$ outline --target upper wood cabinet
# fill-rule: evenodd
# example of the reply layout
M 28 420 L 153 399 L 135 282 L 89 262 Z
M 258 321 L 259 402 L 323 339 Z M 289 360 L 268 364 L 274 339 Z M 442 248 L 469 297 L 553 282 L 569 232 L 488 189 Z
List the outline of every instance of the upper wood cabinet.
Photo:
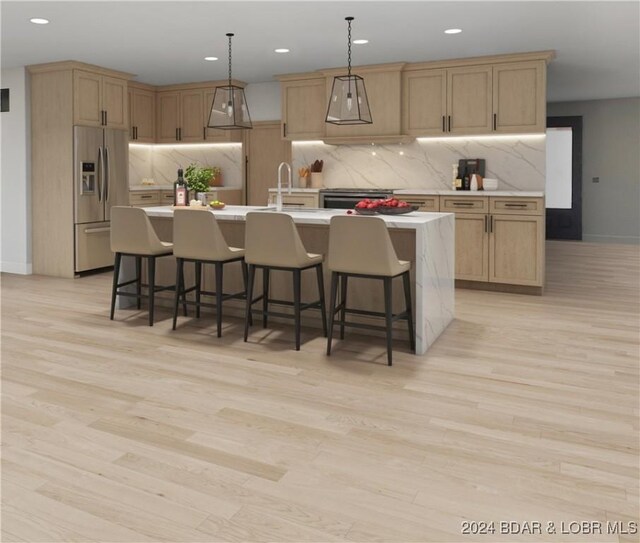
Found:
M 157 113 L 156 130 L 156 141 L 160 143 L 174 143 L 179 141 L 180 109 L 180 92 L 158 92 L 156 106 Z
M 128 92 L 129 102 L 129 130 L 130 140 L 139 142 L 150 143 L 155 142 L 155 133 L 156 111 L 155 113 L 156 96 L 155 92 L 147 89 L 129 86 Z
M 445 69 L 428 69 L 403 72 L 403 81 L 402 121 L 404 133 L 414 135 L 441 135 L 446 131 L 447 102 L 447 75 Z
M 283 81 L 281 86 L 282 138 L 289 140 L 307 140 L 322 139 L 325 134 L 325 119 L 327 108 L 327 95 L 325 78 L 320 77 L 310 79 Z
M 452 134 L 484 134 L 492 131 L 492 66 L 474 66 L 448 69 L 447 70 L 447 131 Z
M 83 70 L 73 70 L 73 76 L 74 98 L 73 102 L 74 118 L 74 125 L 101 126 L 122 129 L 128 129 L 128 120 L 127 80 Z
M 179 92 L 180 100 L 180 106 L 179 127 L 180 141 L 189 142 L 200 142 L 205 140 L 205 124 L 203 123 L 205 106 L 204 101 L 204 90 L 188 90 Z
M 507 63 L 493 66 L 493 95 L 494 131 L 504 133 L 544 132 L 546 128 L 546 68 L 545 61 L 527 61 L 529 62 Z

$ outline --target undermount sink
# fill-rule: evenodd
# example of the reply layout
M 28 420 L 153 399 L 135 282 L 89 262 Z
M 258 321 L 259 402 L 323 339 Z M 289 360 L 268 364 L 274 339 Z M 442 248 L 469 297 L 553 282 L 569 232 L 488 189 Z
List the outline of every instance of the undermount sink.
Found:
M 314 213 L 321 212 L 327 210 L 320 208 L 314 208 L 299 206 L 301 207 L 291 206 L 287 206 L 282 208 L 282 212 L 303 212 Z M 268 207 L 264 208 L 260 208 L 254 211 L 260 211 L 277 212 L 277 209 L 274 207 Z

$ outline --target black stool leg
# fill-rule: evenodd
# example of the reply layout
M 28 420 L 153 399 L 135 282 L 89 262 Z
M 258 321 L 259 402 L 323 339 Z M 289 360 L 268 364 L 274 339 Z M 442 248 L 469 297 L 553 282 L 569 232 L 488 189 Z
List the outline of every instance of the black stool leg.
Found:
M 137 309 L 141 309 L 141 298 L 142 276 L 141 263 L 142 259 L 139 255 L 135 257 L 136 271 L 136 278 L 137 280 L 136 285 L 137 305 Z
M 182 291 L 182 297 L 183 313 L 185 317 L 188 315 L 187 306 L 186 288 L 185 283 L 184 268 L 183 268 L 181 281 L 180 288 Z M 176 285 L 176 288 L 178 288 L 178 285 Z
M 173 320 L 172 329 L 176 331 L 178 310 L 179 302 L 180 298 L 184 291 L 183 284 L 183 276 L 184 260 L 181 258 L 176 258 L 176 285 L 174 301 L 174 305 Z
M 392 365 L 392 277 L 383 277 L 384 287 L 385 311 L 386 328 L 387 350 L 388 367 Z
M 300 350 L 301 315 L 301 269 L 293 269 L 294 308 L 295 336 L 295 341 L 296 351 Z
M 217 337 L 221 337 L 222 333 L 222 313 L 223 291 L 223 263 L 219 261 L 215 263 L 216 295 L 216 310 L 217 332 Z
M 195 275 L 196 297 L 196 317 L 200 318 L 201 289 L 201 287 L 202 262 L 196 261 L 195 264 Z
M 248 265 L 248 280 L 246 302 L 245 321 L 244 340 L 246 343 L 248 338 L 249 324 L 249 318 L 252 310 L 253 290 L 255 275 L 255 265 Z
M 319 296 L 324 337 L 327 337 L 327 321 L 324 289 L 323 270 L 322 264 L 318 264 L 316 267 Z
M 241 262 L 241 266 L 243 278 L 243 282 L 245 291 L 245 297 L 249 296 L 248 295 L 248 274 L 247 265 L 246 263 L 243 259 Z M 250 311 L 249 316 L 249 325 L 253 325 L 252 313 Z
M 410 347 L 412 351 L 415 351 L 415 334 L 412 311 L 412 303 L 410 281 L 410 272 L 406 271 L 403 275 L 403 280 L 407 318 L 410 343 Z
M 263 270 L 263 328 L 266 328 L 268 324 L 268 318 L 267 316 L 269 300 L 269 290 L 270 270 L 268 267 L 264 267 Z
M 114 320 L 115 307 L 117 295 L 117 292 L 122 254 L 118 252 L 115 253 L 114 268 L 114 272 L 112 286 L 112 291 L 110 311 L 110 320 Z
M 337 293 L 338 281 L 338 272 L 332 272 L 331 277 L 330 299 L 329 316 L 329 322 L 327 339 L 327 355 L 331 355 L 332 339 L 335 316 L 335 310 Z
M 340 297 L 342 306 L 340 317 L 341 322 L 340 329 L 340 339 L 343 340 L 344 338 L 345 326 L 344 324 L 346 316 L 347 290 L 347 284 L 348 276 L 345 274 L 340 275 L 341 295 Z
M 149 295 L 149 326 L 153 326 L 154 314 L 155 283 L 155 264 L 156 264 L 154 255 L 153 256 L 148 257 L 148 273 Z

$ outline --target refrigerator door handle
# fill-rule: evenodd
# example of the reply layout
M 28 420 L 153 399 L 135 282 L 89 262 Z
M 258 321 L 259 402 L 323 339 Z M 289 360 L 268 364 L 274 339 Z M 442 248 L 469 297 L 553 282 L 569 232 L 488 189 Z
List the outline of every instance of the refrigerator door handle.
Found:
M 104 165 L 103 150 L 101 146 L 98 149 L 98 201 L 101 202 L 102 200 L 102 189 L 104 181 Z
M 105 188 L 104 197 L 105 203 L 109 201 L 110 176 L 111 168 L 109 148 L 105 146 L 105 168 L 106 172 L 105 183 Z

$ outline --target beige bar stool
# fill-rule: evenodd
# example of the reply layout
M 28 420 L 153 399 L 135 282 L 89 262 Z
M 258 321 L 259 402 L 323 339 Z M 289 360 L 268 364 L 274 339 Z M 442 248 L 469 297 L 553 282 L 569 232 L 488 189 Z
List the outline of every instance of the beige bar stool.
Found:
M 148 287 L 149 311 L 149 326 L 153 326 L 155 292 L 167 290 L 175 290 L 175 286 L 155 286 L 155 268 L 156 258 L 172 255 L 173 244 L 159 239 L 145 211 L 140 208 L 124 206 L 113 206 L 111 210 L 111 231 L 110 236 L 111 250 L 115 253 L 114 270 L 112 289 L 110 320 L 114 319 L 116 296 L 125 296 L 137 298 L 137 309 L 141 308 L 142 287 Z M 136 278 L 122 283 L 118 283 L 122 256 L 133 256 L 136 260 Z M 147 258 L 148 264 L 148 284 L 143 286 L 141 278 L 141 264 L 142 258 Z M 120 288 L 136 283 L 136 293 L 120 291 Z
M 268 315 L 290 318 L 290 314 L 269 311 L 269 303 L 292 306 L 294 311 L 296 351 L 300 349 L 301 311 L 318 307 L 321 311 L 324 335 L 327 336 L 326 313 L 322 265 L 323 255 L 307 253 L 304 247 L 292 218 L 288 214 L 268 212 L 251 212 L 246 215 L 245 246 L 246 250 L 245 259 L 248 265 L 248 289 L 245 318 L 245 328 L 244 341 L 247 342 L 253 303 L 263 300 L 263 308 L 261 312 L 263 318 L 263 325 L 266 329 Z M 269 270 L 280 270 L 291 271 L 293 275 L 293 302 L 269 299 Z M 301 272 L 312 267 L 316 269 L 319 294 L 319 301 L 302 304 L 301 299 Z M 263 268 L 263 294 L 253 299 L 253 290 L 256 268 Z
M 410 348 L 415 351 L 415 337 L 413 321 L 410 282 L 410 262 L 398 259 L 385 223 L 381 218 L 371 217 L 335 216 L 331 219 L 328 258 L 328 266 L 332 273 L 331 286 L 327 355 L 331 355 L 333 329 L 335 324 L 340 324 L 340 339 L 344 339 L 344 327 L 349 326 L 363 329 L 382 330 L 386 331 L 388 365 L 392 366 L 392 323 L 396 320 L 407 319 L 410 339 Z M 382 279 L 384 286 L 385 313 L 347 308 L 347 277 Z M 392 312 L 392 279 L 401 275 L 403 279 L 406 309 L 395 316 Z M 345 321 L 347 313 L 351 314 L 380 316 L 385 318 L 385 327 L 360 323 Z M 341 289 L 340 304 L 336 307 L 338 284 L 339 280 Z M 340 311 L 340 318 L 336 322 L 335 315 Z
M 176 284 L 181 286 L 176 291 L 174 306 L 173 323 L 173 329 L 176 330 L 179 300 L 181 296 L 185 298 L 187 293 L 195 291 L 195 301 L 185 301 L 184 303 L 196 306 L 196 317 L 200 318 L 200 307 L 216 307 L 217 337 L 222 337 L 222 304 L 224 300 L 246 298 L 247 276 L 247 271 L 244 259 L 245 250 L 240 248 L 229 247 L 213 214 L 209 211 L 182 209 L 175 209 L 173 219 L 173 253 L 176 258 Z M 223 294 L 223 265 L 233 262 L 240 262 L 243 276 L 244 288 L 242 292 L 231 294 Z M 204 264 L 213 264 L 215 268 L 215 292 L 204 291 L 201 287 L 202 277 L 202 268 Z M 184 262 L 193 262 L 195 266 L 195 285 L 187 289 L 184 286 Z M 201 295 L 215 296 L 216 300 L 215 304 L 201 302 Z

